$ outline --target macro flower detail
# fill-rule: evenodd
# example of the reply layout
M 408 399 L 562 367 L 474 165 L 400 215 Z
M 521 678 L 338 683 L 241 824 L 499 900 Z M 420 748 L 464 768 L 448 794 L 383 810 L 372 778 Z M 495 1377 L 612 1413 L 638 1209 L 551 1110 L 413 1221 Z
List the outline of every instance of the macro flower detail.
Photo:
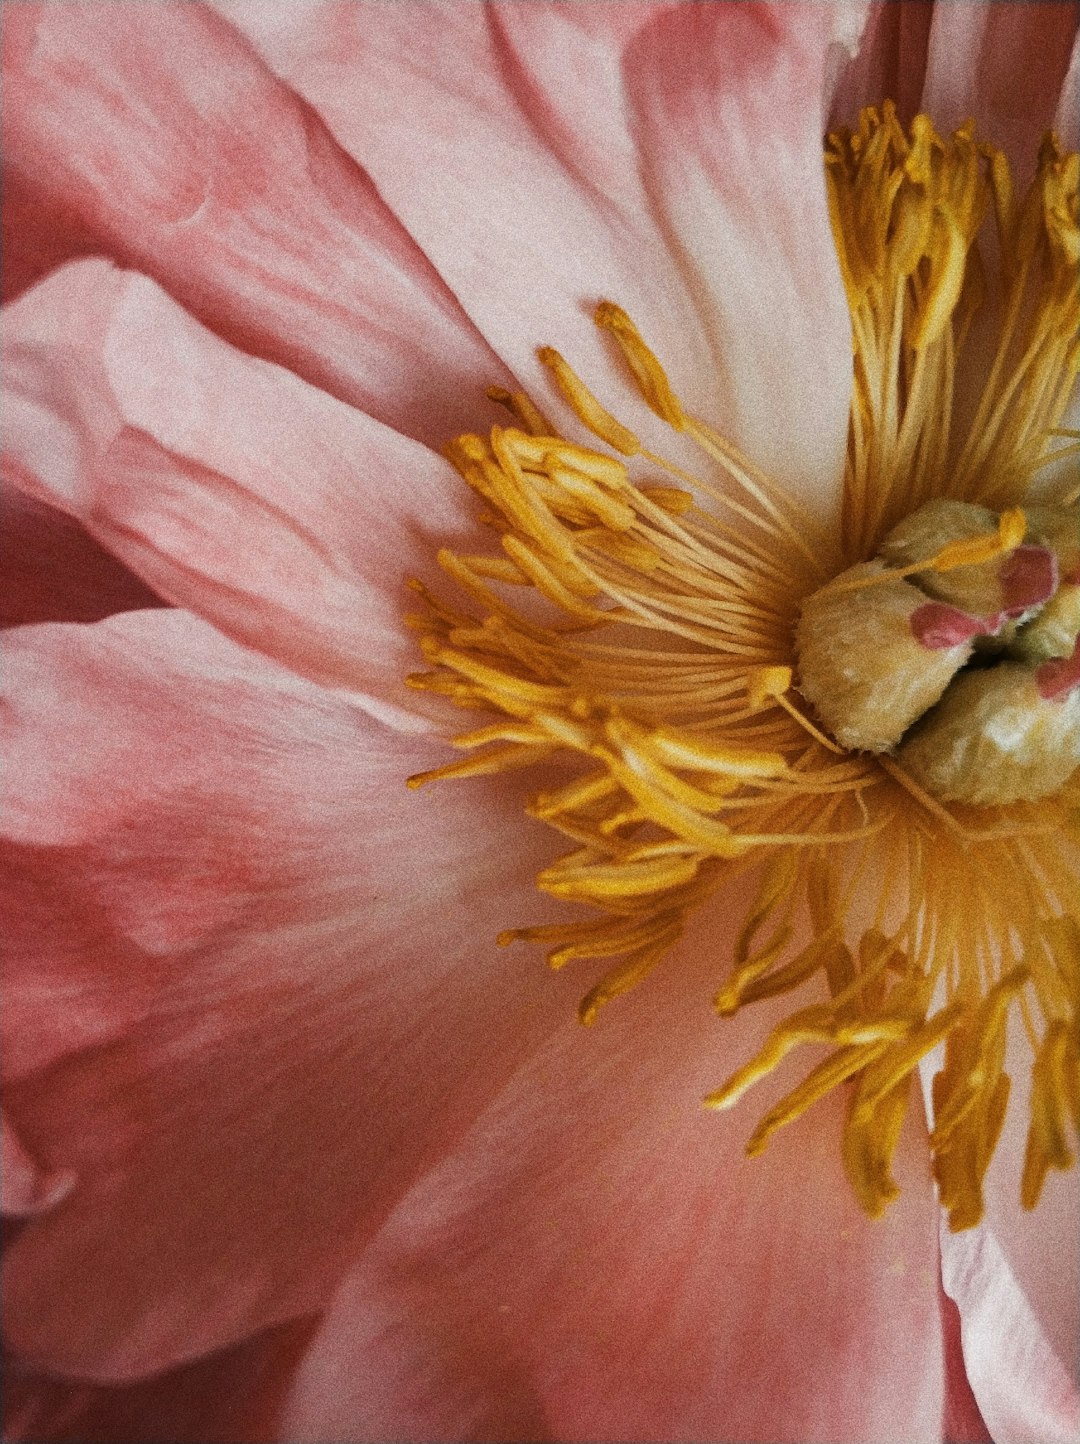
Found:
M 1062 839 L 1078 594 L 1074 584 L 1075 384 L 1051 427 L 1072 202 L 1066 152 L 1078 150 L 1079 8 L 1049 0 L 21 0 L 4 8 L 1 967 L 3 970 L 4 1436 L 13 1444 L 362 1444 L 362 1440 L 897 1441 L 1075 1444 L 1079 1172 L 1048 1165 L 1034 1221 L 1017 1186 L 1033 1114 L 1046 1146 L 1031 1152 L 1029 1186 L 1053 1150 L 1073 1152 L 1067 972 L 1076 917 L 1074 855 Z M 991 378 L 1007 278 L 1031 243 L 1010 353 L 981 432 L 1013 436 L 1026 474 L 998 495 L 939 485 L 935 457 L 958 458 Z M 961 1180 L 1011 1078 L 982 1218 L 952 1233 L 931 1169 L 932 1129 Z M 967 253 L 953 305 L 947 158 L 975 154 L 985 303 Z M 898 466 L 894 511 L 853 538 L 850 487 L 884 474 L 889 447 L 916 449 Z M 995 166 L 987 137 L 1009 157 L 1017 244 L 1005 259 L 996 239 Z M 949 1035 L 877 1104 L 868 1087 L 940 1023 Z M 889 287 L 890 216 L 904 211 L 925 255 Z M 1004 771 L 984 751 L 1030 723 L 1011 752 L 1017 801 L 973 796 Z M 814 1069 L 865 1064 L 788 1127 Z M 488 773 L 409 790 L 404 780 L 461 763 Z M 865 139 L 823 138 L 876 104 Z
M 449 602 L 417 583 L 426 609 L 411 619 L 430 667 L 410 683 L 492 719 L 453 738 L 466 757 L 412 778 L 412 784 L 547 764 L 549 781 L 526 808 L 574 844 L 536 877 L 540 890 L 593 911 L 586 921 L 512 927 L 499 940 L 543 943 L 552 967 L 600 959 L 606 969 L 579 1006 L 583 1024 L 657 968 L 699 907 L 755 867 L 758 887 L 715 1004 L 723 1017 L 823 976 L 829 1000 L 798 1007 L 705 1102 L 725 1110 L 802 1044 L 829 1050 L 761 1119 L 746 1146 L 751 1155 L 841 1083 L 852 1083 L 841 1151 L 849 1180 L 865 1212 L 878 1217 L 898 1195 L 890 1166 L 918 1066 L 943 1043 L 944 1060 L 933 1076 L 932 1166 L 952 1230 L 971 1228 L 983 1217 L 983 1181 L 1006 1115 L 1011 1084 L 1004 1060 L 1010 1015 L 1031 1043 L 1031 1114 L 1020 1191 L 1025 1208 L 1036 1206 L 1048 1169 L 1073 1167 L 1080 1116 L 1080 947 L 1077 809 L 1080 802 L 1080 507 L 1065 462 L 1079 447 L 1060 423 L 1080 360 L 1080 159 L 1046 138 L 1030 188 L 1017 198 L 1006 158 L 965 125 L 946 139 L 920 114 L 905 134 L 889 101 L 829 137 L 824 158 L 834 234 L 851 315 L 855 367 L 840 530 L 826 526 L 679 400 L 678 389 L 626 312 L 605 300 L 595 315 L 651 412 L 700 450 L 700 469 L 650 446 L 621 422 L 553 348 L 540 353 L 567 405 L 605 451 L 564 438 L 526 394 L 493 388 L 513 424 L 459 437 L 445 449 L 501 543 L 499 554 L 439 554 L 467 603 Z M 969 337 L 988 312 L 997 318 L 984 372 Z M 994 239 L 979 236 L 989 212 Z

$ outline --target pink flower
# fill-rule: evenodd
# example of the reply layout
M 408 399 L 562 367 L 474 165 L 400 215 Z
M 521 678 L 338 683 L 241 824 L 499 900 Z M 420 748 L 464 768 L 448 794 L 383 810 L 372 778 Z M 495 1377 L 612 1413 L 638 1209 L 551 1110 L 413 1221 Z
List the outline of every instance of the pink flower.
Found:
M 622 302 L 677 376 L 681 395 L 782 483 L 828 515 L 843 463 L 851 382 L 849 317 L 830 230 L 820 155 L 823 126 L 887 95 L 946 129 L 971 113 L 1023 172 L 1049 125 L 1076 149 L 1077 7 L 1070 5 L 581 4 L 215 3 L 9 5 L 5 18 L 5 565 L 6 791 L 2 830 L 7 967 L 4 1207 L 17 1221 L 4 1263 L 13 1440 L 752 1439 L 1065 1441 L 1076 1433 L 1077 1173 L 1051 1177 L 1034 1222 L 1015 1202 L 1023 1129 L 1007 1133 L 989 1179 L 987 1222 L 969 1235 L 941 1233 L 922 1128 L 909 1121 L 894 1164 L 904 1195 L 880 1222 L 864 1218 L 846 1186 L 835 1141 L 838 1099 L 748 1161 L 742 1129 L 700 1111 L 700 1096 L 760 1046 L 768 1010 L 719 1024 L 707 1006 L 738 920 L 702 913 L 656 978 L 588 1036 L 572 1025 L 580 980 L 494 946 L 502 927 L 561 915 L 532 886 L 551 844 L 520 812 L 531 785 L 500 777 L 413 795 L 403 778 L 445 761 L 445 714 L 403 684 L 417 653 L 402 620 L 407 576 L 436 581 L 435 549 L 478 547 L 474 509 L 436 447 L 495 418 L 482 389 L 491 382 L 549 396 L 534 348 L 553 342 L 589 380 L 623 390 L 588 317 L 601 296 Z

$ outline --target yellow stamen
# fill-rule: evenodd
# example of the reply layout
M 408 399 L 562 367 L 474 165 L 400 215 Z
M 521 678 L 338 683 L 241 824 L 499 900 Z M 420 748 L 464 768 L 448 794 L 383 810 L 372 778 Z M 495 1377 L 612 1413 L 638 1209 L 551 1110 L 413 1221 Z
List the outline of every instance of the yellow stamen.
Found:
M 904 608 L 899 630 L 923 686 L 931 657 L 952 649 L 940 686 L 950 689 L 977 644 L 932 631 L 938 614 L 969 616 L 957 599 L 990 598 L 1003 609 L 985 629 L 1020 670 L 1051 658 L 1060 676 L 1070 654 L 1071 592 L 1031 623 L 1026 601 L 1009 611 L 1004 575 L 1016 577 L 1033 557 L 1067 578 L 1078 539 L 1061 509 L 1075 507 L 1080 487 L 1064 481 L 1029 494 L 1038 474 L 1075 453 L 1080 438 L 1060 425 L 1080 355 L 1080 163 L 1048 138 L 1023 195 L 1000 152 L 979 144 L 969 124 L 946 139 L 919 115 L 905 135 L 892 105 L 864 111 L 856 128 L 829 135 L 825 157 L 827 197 L 852 322 L 853 387 L 844 475 L 844 510 L 839 542 L 711 426 L 686 411 L 667 372 L 624 310 L 605 300 L 595 312 L 633 384 L 654 415 L 709 459 L 699 478 L 615 419 L 558 352 L 539 352 L 562 398 L 596 440 L 619 455 L 564 439 L 529 396 L 492 387 L 516 424 L 460 437 L 445 449 L 483 506 L 502 555 L 438 555 L 465 598 L 460 610 L 416 586 L 427 610 L 409 621 L 419 631 L 429 669 L 409 684 L 487 715 L 453 744 L 468 755 L 408 781 L 500 772 L 556 758 L 571 774 L 548 782 L 526 814 L 569 839 L 573 850 L 542 869 L 538 887 L 557 900 L 589 910 L 585 917 L 507 930 L 499 942 L 539 942 L 553 968 L 605 959 L 605 972 L 584 995 L 578 1017 L 587 1025 L 671 954 L 691 914 L 755 870 L 759 881 L 713 1003 L 720 1016 L 801 988 L 818 990 L 705 1098 L 706 1107 L 731 1109 L 763 1076 L 789 1065 L 804 1043 L 830 1050 L 763 1117 L 747 1144 L 759 1153 L 777 1130 L 841 1085 L 851 1091 L 841 1146 L 851 1186 L 867 1214 L 878 1216 L 898 1195 L 891 1162 L 912 1095 L 912 1074 L 942 1044 L 929 1147 L 941 1199 L 952 1228 L 978 1222 L 984 1179 L 1011 1093 L 1004 1048 L 1009 1027 L 1026 1032 L 1032 1054 L 1031 1124 L 1022 1178 L 1016 1180 L 1025 1206 L 1033 1207 L 1051 1169 L 1071 1167 L 1080 1126 L 1080 772 L 1034 800 L 979 806 L 930 790 L 898 738 L 886 738 L 878 755 L 849 749 L 873 745 L 826 719 L 809 683 L 796 632 L 808 616 L 847 616 L 892 594 Z M 982 396 L 963 423 L 954 402 L 957 379 L 978 308 L 999 294 Z M 936 600 L 926 630 L 903 632 L 925 600 Z M 997 229 L 990 276 L 980 233 L 984 220 Z M 981 655 L 964 676 L 990 677 L 996 654 Z M 857 662 L 896 680 L 888 655 Z M 839 639 L 836 672 L 855 664 Z M 918 727 L 940 688 L 911 714 Z

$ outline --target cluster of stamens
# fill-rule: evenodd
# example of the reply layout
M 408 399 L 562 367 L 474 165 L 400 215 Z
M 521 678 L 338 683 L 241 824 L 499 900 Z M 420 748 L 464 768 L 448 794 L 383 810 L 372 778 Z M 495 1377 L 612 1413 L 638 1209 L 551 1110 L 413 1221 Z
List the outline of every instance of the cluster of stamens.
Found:
M 605 450 L 563 437 L 528 396 L 493 390 L 514 424 L 453 441 L 446 454 L 476 495 L 499 552 L 438 558 L 467 600 L 453 607 L 418 585 L 426 610 L 413 619 L 430 669 L 409 681 L 486 719 L 452 740 L 463 757 L 410 782 L 546 764 L 546 784 L 526 809 L 572 845 L 536 878 L 541 890 L 590 914 L 501 935 L 546 944 L 551 965 L 606 960 L 579 1011 L 585 1024 L 658 965 L 708 898 L 737 879 L 757 879 L 730 973 L 714 1000 L 720 1014 L 806 986 L 817 989 L 705 1103 L 725 1109 L 805 1043 L 827 1052 L 762 1119 L 747 1145 L 752 1153 L 839 1084 L 852 1080 L 842 1157 L 862 1206 L 877 1216 L 897 1194 L 889 1167 L 920 1062 L 945 1045 L 933 1082 L 932 1164 L 953 1228 L 974 1224 L 1010 1089 L 1005 1063 L 1008 1027 L 1023 1028 L 1033 1053 L 1031 1118 L 1021 1195 L 1033 1207 L 1048 1169 L 1071 1166 L 1070 1126 L 1080 1128 L 1080 926 L 1077 922 L 1080 692 L 1077 634 L 1080 558 L 1075 487 L 1049 477 L 1079 446 L 1059 425 L 1079 358 L 1077 160 L 1046 142 L 1028 195 L 1015 200 L 1006 162 L 964 128 L 947 142 L 920 116 L 905 135 L 889 105 L 828 140 L 826 169 L 840 264 L 851 307 L 855 366 L 840 542 L 708 425 L 686 412 L 661 365 L 623 311 L 603 302 L 596 315 L 653 413 L 700 448 L 703 469 L 693 476 L 615 419 L 556 351 L 540 352 L 570 410 Z M 1001 320 L 979 403 L 965 435 L 953 435 L 956 368 L 985 287 L 976 236 L 992 199 L 1000 258 Z

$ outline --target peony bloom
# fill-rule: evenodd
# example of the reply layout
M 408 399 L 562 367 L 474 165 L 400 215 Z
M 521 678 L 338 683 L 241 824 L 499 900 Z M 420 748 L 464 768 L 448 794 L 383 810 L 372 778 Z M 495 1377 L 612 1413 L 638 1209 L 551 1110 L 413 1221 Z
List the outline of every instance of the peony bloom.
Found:
M 516 405 L 515 456 L 555 428 L 596 480 L 600 447 L 551 386 L 538 346 L 579 414 L 604 429 L 582 380 L 618 415 L 608 439 L 664 436 L 652 411 L 709 420 L 718 469 L 704 471 L 681 429 L 662 441 L 675 465 L 721 495 L 744 460 L 782 496 L 789 541 L 837 528 L 851 404 L 853 252 L 837 254 L 821 138 L 887 98 L 948 134 L 970 115 L 1025 191 L 1047 129 L 1076 150 L 1076 6 L 990 5 L 289 4 L 218 0 L 212 5 L 10 4 L 5 17 L 5 706 L 4 909 L 8 963 L 4 1113 L 5 1315 L 14 1364 L 8 1433 L 18 1440 L 628 1439 L 1066 1440 L 1076 1436 L 1077 1173 L 1049 1169 L 1034 1216 L 1018 1198 L 1031 1108 L 1016 1096 L 977 1196 L 985 1215 L 961 1234 L 942 1223 L 918 1099 L 878 1123 L 862 1209 L 840 1157 L 847 1102 L 835 1089 L 749 1160 L 742 1111 L 715 1117 L 699 1101 L 746 1066 L 797 1005 L 779 991 L 718 1021 L 709 1000 L 753 954 L 743 917 L 788 895 L 748 871 L 727 894 L 632 936 L 660 966 L 586 1034 L 573 1023 L 581 982 L 495 942 L 519 921 L 582 938 L 577 916 L 533 884 L 556 854 L 522 806 L 569 783 L 546 738 L 484 735 L 481 745 L 535 748 L 542 778 L 505 770 L 409 793 L 405 777 L 445 770 L 450 695 L 499 709 L 477 655 L 506 663 L 507 632 L 469 641 L 436 554 L 477 593 L 491 537 L 440 447 L 508 513 L 514 468 L 486 437 L 510 434 L 487 385 Z M 1040 875 L 1055 919 L 1076 919 L 1069 854 L 1010 839 L 1007 862 Z M 973 417 L 993 346 L 994 265 L 986 308 L 971 314 L 972 374 L 955 376 L 955 415 Z M 550 446 L 536 454 L 561 523 L 584 528 L 559 485 L 616 521 L 627 502 L 547 473 Z M 686 487 L 644 474 L 653 530 L 679 536 Z M 778 754 L 778 699 L 799 707 L 758 652 L 763 754 Z M 417 640 L 403 622 L 409 577 L 434 601 L 419 623 L 434 671 L 416 690 Z M 605 316 L 644 382 L 635 392 L 591 318 Z M 1027 893 L 1004 872 L 983 901 L 992 921 Z M 1041 418 L 1068 400 L 1060 367 L 1039 371 Z M 799 1084 L 798 1070 L 762 1077 L 760 1117 Z M 994 1032 L 995 1087 L 1019 1027 Z M 984 1030 L 989 1011 L 978 988 L 959 999 Z M 1014 1093 L 1025 1091 L 1030 1045 L 1019 1036 Z M 760 500 L 733 534 L 752 551 Z M 516 643 L 545 620 L 525 602 Z M 842 560 L 881 542 L 876 522 Z M 615 541 L 612 566 L 645 565 Z

